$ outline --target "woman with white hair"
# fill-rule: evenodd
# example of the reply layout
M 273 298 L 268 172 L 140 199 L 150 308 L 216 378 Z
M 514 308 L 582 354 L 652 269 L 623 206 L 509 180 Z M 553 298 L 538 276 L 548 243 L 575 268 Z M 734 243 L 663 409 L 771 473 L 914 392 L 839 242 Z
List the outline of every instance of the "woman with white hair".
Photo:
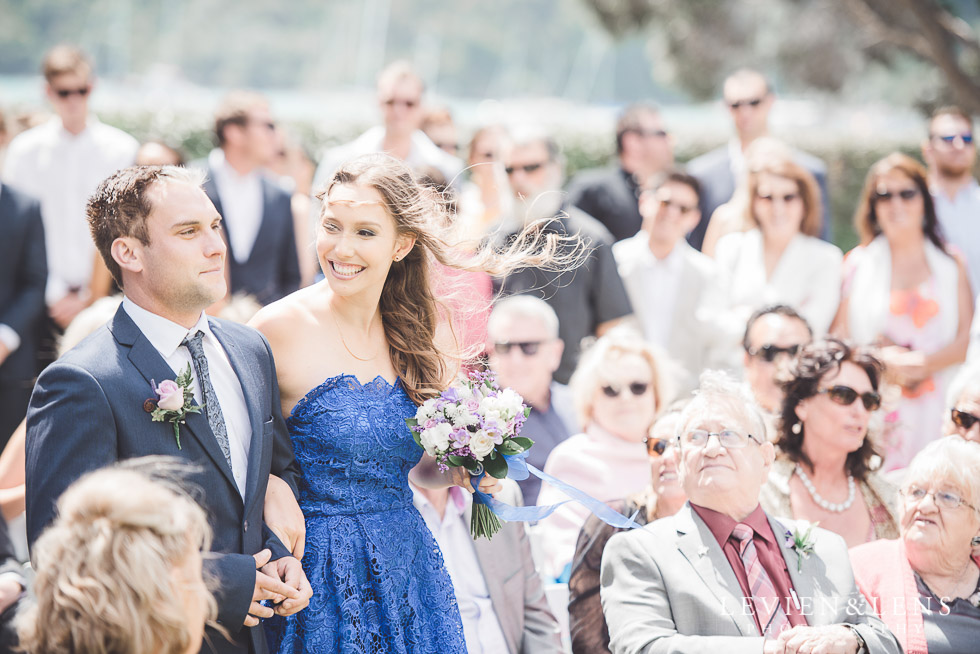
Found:
M 643 490 L 650 483 L 650 465 L 645 443 L 659 410 L 670 401 L 666 382 L 664 358 L 631 329 L 620 327 L 609 332 L 584 353 L 571 380 L 571 385 L 580 422 L 585 431 L 557 445 L 548 458 L 544 471 L 604 502 L 613 501 Z M 578 534 L 588 515 L 588 510 L 578 503 L 566 503 L 537 527 L 543 555 L 542 571 L 553 578 L 566 579 L 566 568 L 570 567 Z M 551 505 L 568 499 L 563 492 L 545 483 L 538 497 L 538 505 Z
M 24 616 L 20 628 L 21 645 L 27 653 L 70 652 L 74 654 L 192 654 L 201 648 L 205 622 L 216 617 L 218 607 L 203 581 L 201 551 L 210 545 L 210 531 L 203 508 L 174 486 L 156 481 L 133 469 L 113 468 L 96 471 L 74 482 L 58 501 L 58 517 L 36 542 L 33 552 L 37 573 L 34 589 L 38 604 Z
M 903 507 L 900 525 L 901 535 L 898 540 L 880 540 L 851 549 L 851 558 L 858 586 L 909 654 L 948 654 L 977 651 L 977 636 L 980 631 L 980 504 L 980 445 L 957 438 L 942 438 L 927 445 L 911 462 L 899 496 Z

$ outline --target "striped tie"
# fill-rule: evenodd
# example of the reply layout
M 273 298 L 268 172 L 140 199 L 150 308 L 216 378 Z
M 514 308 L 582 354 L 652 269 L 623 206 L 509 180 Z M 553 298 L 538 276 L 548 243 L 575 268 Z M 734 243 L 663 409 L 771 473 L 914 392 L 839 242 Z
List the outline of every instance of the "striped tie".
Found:
M 762 628 L 762 634 L 767 638 L 776 638 L 782 631 L 791 627 L 779 597 L 769 576 L 760 561 L 753 539 L 753 528 L 740 522 L 734 529 L 731 535 L 738 540 L 739 552 L 745 569 L 757 619 Z

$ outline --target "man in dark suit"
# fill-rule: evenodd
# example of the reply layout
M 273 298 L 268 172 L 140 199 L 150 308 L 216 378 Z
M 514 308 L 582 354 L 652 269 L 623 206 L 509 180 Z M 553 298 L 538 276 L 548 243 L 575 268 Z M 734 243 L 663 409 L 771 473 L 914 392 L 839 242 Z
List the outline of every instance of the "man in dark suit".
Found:
M 208 156 L 208 178 L 203 188 L 222 217 L 230 255 L 228 261 L 231 292 L 252 294 L 261 304 L 268 304 L 298 289 L 300 284 L 300 273 L 290 195 L 267 177 L 262 169 L 271 163 L 279 147 L 275 132 L 276 127 L 264 97 L 253 93 L 237 92 L 226 97 L 216 114 L 215 129 L 219 147 Z
M 768 119 L 775 97 L 768 80 L 759 72 L 748 69 L 739 69 L 725 80 L 723 90 L 724 101 L 732 117 L 736 135 L 729 143 L 691 160 L 687 166 L 687 172 L 697 178 L 701 188 L 701 221 L 688 236 L 689 243 L 696 249 L 701 249 L 710 219 L 718 207 L 730 200 L 741 179 L 746 173 L 745 152 L 753 142 L 768 133 Z M 804 152 L 796 150 L 793 155 L 796 162 L 813 174 L 821 190 L 824 214 L 822 238 L 829 238 L 830 216 L 825 164 L 817 158 Z
M 203 310 L 226 294 L 221 218 L 200 188 L 201 173 L 174 167 L 125 168 L 105 180 L 88 203 L 87 215 L 96 246 L 126 297 L 113 319 L 48 368 L 40 375 L 28 410 L 26 476 L 28 539 L 32 544 L 53 517 L 56 500 L 68 485 L 85 473 L 123 459 L 152 455 L 177 456 L 197 468 L 188 480 L 204 491 L 200 501 L 208 514 L 213 534 L 210 572 L 217 580 L 218 621 L 231 633 L 232 640 L 210 633 L 216 652 L 265 654 L 267 646 L 257 618 L 272 616 L 272 610 L 259 604 L 262 599 L 281 601 L 275 611 L 285 616 L 303 609 L 312 593 L 299 563 L 265 525 L 263 511 L 270 471 L 295 488 L 298 470 L 282 417 L 274 365 L 268 343 L 251 328 L 208 318 Z M 170 393 L 182 373 L 188 376 L 187 392 Z M 183 413 L 193 403 L 200 407 L 200 413 Z
M 617 167 L 588 170 L 579 173 L 568 183 L 568 201 L 602 223 L 612 234 L 616 241 L 631 237 L 639 231 L 643 220 L 638 207 L 639 194 L 655 177 L 673 165 L 673 150 L 671 138 L 665 129 L 659 112 L 655 106 L 648 104 L 636 104 L 628 106 L 618 120 L 616 125 Z
M 45 291 L 47 272 L 43 225 L 38 202 L 6 185 L 0 184 L 0 301 L 0 449 L 4 446 L 16 427 L 24 418 L 37 369 L 37 353 L 39 328 L 45 313 Z

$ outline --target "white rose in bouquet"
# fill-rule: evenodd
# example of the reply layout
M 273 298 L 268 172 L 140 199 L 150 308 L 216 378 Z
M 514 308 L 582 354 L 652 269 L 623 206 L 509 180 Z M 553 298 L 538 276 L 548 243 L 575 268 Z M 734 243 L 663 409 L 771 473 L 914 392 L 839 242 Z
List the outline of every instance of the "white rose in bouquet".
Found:
M 482 461 L 494 448 L 495 443 L 491 437 L 486 431 L 481 429 L 471 436 L 469 443 L 469 448 L 476 459 Z
M 439 412 L 436 407 L 437 398 L 430 398 L 423 403 L 417 411 L 416 417 L 420 424 L 423 424 L 427 421 L 434 418 Z
M 420 436 L 421 443 L 426 452 L 431 455 L 435 456 L 443 452 L 449 448 L 450 436 L 452 432 L 452 427 L 447 423 L 440 423 L 428 429 L 423 430 Z

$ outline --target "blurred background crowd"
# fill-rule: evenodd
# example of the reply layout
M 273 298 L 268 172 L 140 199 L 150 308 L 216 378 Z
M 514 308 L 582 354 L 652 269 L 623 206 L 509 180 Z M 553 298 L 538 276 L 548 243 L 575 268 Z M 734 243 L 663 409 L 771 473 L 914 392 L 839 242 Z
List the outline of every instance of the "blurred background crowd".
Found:
M 131 163 L 199 166 L 209 172 L 205 190 L 225 220 L 230 296 L 212 312 L 244 323 L 257 309 L 323 277 L 313 246 L 320 190 L 340 163 L 360 154 L 383 151 L 407 162 L 448 206 L 462 248 L 489 240 L 504 246 L 527 225 L 579 238 L 574 267 L 562 271 L 528 268 L 499 279 L 453 272 L 441 280 L 461 342 L 532 406 L 524 433 L 536 441 L 528 461 L 644 523 L 676 513 L 685 500 L 672 450 L 681 412 L 704 370 L 719 369 L 745 381 L 765 420 L 765 435 L 779 452 L 760 500 L 771 515 L 805 518 L 840 534 L 850 546 L 902 536 L 905 471 L 924 447 L 948 434 L 980 443 L 980 321 L 973 318 L 980 286 L 980 199 L 973 117 L 980 109 L 976 2 L 833 0 L 735 2 L 617 2 L 461 4 L 372 0 L 339 8 L 301 1 L 279 11 L 256 3 L 1 3 L 0 82 L 0 435 L 0 508 L 11 529 L 10 561 L 23 560 L 23 417 L 38 370 L 112 316 L 117 290 L 91 243 L 84 217 L 85 200 L 104 177 Z M 471 651 L 546 651 L 553 624 L 563 626 L 566 649 L 604 652 L 609 638 L 599 605 L 599 560 L 612 529 L 567 503 L 545 522 L 501 538 L 522 553 L 527 589 L 467 583 L 457 589 Z M 419 491 L 418 506 L 447 552 L 462 543 L 447 526 L 448 496 Z M 563 494 L 531 477 L 512 501 L 560 503 Z M 27 581 L 0 586 L 0 609 L 17 602 Z M 446 556 L 454 581 L 474 562 L 471 553 Z M 953 496 L 979 507 L 975 484 Z

